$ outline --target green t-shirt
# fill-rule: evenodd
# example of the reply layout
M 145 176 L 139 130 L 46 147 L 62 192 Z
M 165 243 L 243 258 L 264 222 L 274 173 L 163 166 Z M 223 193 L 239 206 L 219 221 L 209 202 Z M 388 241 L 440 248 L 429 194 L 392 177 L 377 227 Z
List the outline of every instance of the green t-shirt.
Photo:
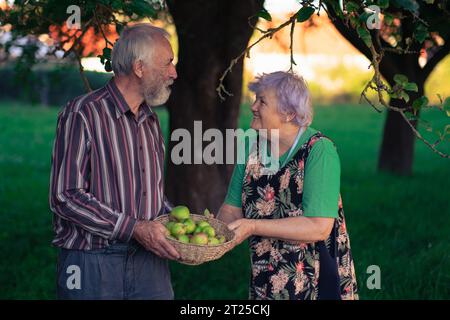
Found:
M 338 204 L 340 189 L 340 160 L 337 151 L 332 142 L 328 139 L 321 139 L 314 144 L 306 161 L 304 174 L 303 197 L 302 201 L 304 216 L 311 217 L 325 217 L 338 218 Z M 236 207 L 242 207 L 242 189 L 246 163 L 242 164 L 236 164 L 232 176 L 227 195 L 225 199 L 225 203 Z M 318 131 L 309 126 L 300 138 L 296 147 L 288 160 L 287 158 L 289 151 L 285 152 L 279 159 L 281 170 L 281 164 L 289 162 L 305 142 Z M 247 163 L 249 155 L 247 149 L 245 157 Z

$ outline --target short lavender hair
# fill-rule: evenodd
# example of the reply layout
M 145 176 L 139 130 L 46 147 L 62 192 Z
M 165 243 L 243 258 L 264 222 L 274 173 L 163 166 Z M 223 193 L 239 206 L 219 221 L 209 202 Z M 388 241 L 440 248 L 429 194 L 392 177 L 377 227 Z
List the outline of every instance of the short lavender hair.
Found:
M 248 88 L 257 95 L 263 91 L 270 89 L 274 90 L 278 101 L 278 111 L 282 114 L 295 114 L 295 118 L 293 120 L 298 126 L 309 126 L 312 122 L 313 116 L 313 112 L 310 93 L 307 87 L 305 80 L 300 76 L 290 72 L 286 72 L 278 71 L 279 72 L 267 73 L 269 74 L 264 73 L 256 77 L 255 81 L 249 84 Z

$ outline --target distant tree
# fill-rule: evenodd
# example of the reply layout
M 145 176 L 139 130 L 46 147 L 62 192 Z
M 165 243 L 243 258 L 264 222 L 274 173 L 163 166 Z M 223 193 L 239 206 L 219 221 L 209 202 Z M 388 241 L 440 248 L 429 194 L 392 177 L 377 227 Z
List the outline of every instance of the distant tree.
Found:
M 420 110 L 424 108 L 435 107 L 442 111 L 444 117 L 450 117 L 450 98 L 444 99 L 440 97 L 440 105 L 428 106 L 429 99 L 424 96 L 424 83 L 435 67 L 450 52 L 450 2 L 446 0 L 359 0 L 346 1 L 326 0 L 319 1 L 298 0 L 302 5 L 301 9 L 280 25 L 266 30 L 256 29 L 261 32 L 261 37 L 245 49 L 236 59 L 232 60 L 231 65 L 248 54 L 253 46 L 258 44 L 262 39 L 274 37 L 277 32 L 286 27 L 291 28 L 291 70 L 294 63 L 293 55 L 294 27 L 296 23 L 310 20 L 314 13 L 326 12 L 338 31 L 371 61 L 374 75 L 361 94 L 377 111 L 377 104 L 387 108 L 388 112 L 384 130 L 383 141 L 380 151 L 378 169 L 401 174 L 412 174 L 415 138 L 419 138 L 435 152 L 446 159 L 450 156 L 439 149 L 441 143 L 450 141 L 450 123 L 443 128 L 428 127 L 437 134 L 436 141 L 431 142 L 425 139 L 417 129 Z M 378 98 L 376 103 L 367 99 L 367 90 L 376 90 Z M 264 9 L 258 15 L 267 20 L 271 20 L 270 13 Z M 419 58 L 425 58 L 425 64 L 421 65 Z M 386 93 L 391 101 L 385 99 Z M 227 69 L 221 79 L 227 75 Z M 223 88 L 222 82 L 218 88 Z
M 446 0 L 442 1 L 436 0 L 379 0 L 377 1 L 344 1 L 346 14 L 332 1 L 326 1 L 329 16 L 336 29 L 356 48 L 370 60 L 374 59 L 374 50 L 378 56 L 379 62 L 379 71 L 391 88 L 398 87 L 407 82 L 416 84 L 408 85 L 401 94 L 391 94 L 391 106 L 407 111 L 413 111 L 415 115 L 411 122 L 417 128 L 420 107 L 427 105 L 424 95 L 424 84 L 435 67 L 450 51 L 450 2 Z M 403 174 L 411 174 L 414 155 L 415 134 L 400 112 L 390 109 L 387 115 L 379 157 L 378 168 L 382 170 Z M 368 32 L 361 28 L 361 20 L 365 23 L 370 15 L 363 8 L 371 5 L 376 5 L 380 7 L 383 17 L 379 29 L 369 29 Z M 418 60 L 421 56 L 426 60 L 425 64 L 421 65 Z M 406 76 L 406 78 L 395 76 L 399 74 Z M 356 20 L 358 14 L 360 19 Z

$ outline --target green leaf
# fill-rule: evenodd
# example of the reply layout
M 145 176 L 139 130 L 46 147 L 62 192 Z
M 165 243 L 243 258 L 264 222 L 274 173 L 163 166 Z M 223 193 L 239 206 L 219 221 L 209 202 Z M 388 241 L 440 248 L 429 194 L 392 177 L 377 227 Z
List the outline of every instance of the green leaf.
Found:
M 448 117 L 450 117 L 450 97 L 447 97 L 444 102 L 443 104 L 443 108 L 445 112 L 446 111 Z
M 378 3 L 379 7 L 382 8 L 388 8 L 389 6 L 389 0 L 379 0 Z
M 420 6 L 416 0 L 392 0 L 392 4 L 396 7 L 405 9 L 409 11 L 417 14 Z
M 450 109 L 450 97 L 447 97 L 444 102 L 443 105 L 444 109 Z
M 299 22 L 303 22 L 307 20 L 312 16 L 315 11 L 315 9 L 314 8 L 305 6 L 306 7 L 302 7 L 297 13 L 297 21 Z
M 412 82 L 407 82 L 409 83 L 404 84 L 404 89 L 408 91 L 418 92 L 418 88 L 416 83 Z
M 421 23 L 419 23 L 416 28 L 414 32 L 415 37 L 419 43 L 423 43 L 426 38 L 427 38 L 429 33 L 427 27 L 425 26 Z
M 257 16 L 262 18 L 268 21 L 272 21 L 272 18 L 269 12 L 264 8 L 262 8 L 257 15 Z
M 405 91 L 401 91 L 400 93 L 400 97 L 407 102 L 409 101 L 409 96 Z
M 358 25 L 357 30 L 359 36 L 369 48 L 370 47 L 372 46 L 372 41 L 371 36 L 368 30 L 361 26 L 359 26 Z
M 394 92 L 389 94 L 390 98 L 395 99 L 397 99 L 401 97 L 395 92 Z
M 444 129 L 444 134 L 446 135 L 450 134 L 450 125 L 446 125 Z
M 369 17 L 371 17 L 373 14 L 373 12 L 369 12 L 365 11 L 359 16 L 359 20 L 362 22 L 364 22 L 368 21 Z
M 394 77 L 394 81 L 398 84 L 402 85 L 402 86 L 407 83 L 408 83 L 408 79 L 405 75 L 401 74 L 396 74 Z
M 134 1 L 130 1 L 128 5 L 123 8 L 128 7 L 131 11 L 140 17 L 148 17 L 155 18 L 157 17 L 157 13 L 156 11 L 150 3 L 145 0 L 132 0 Z
M 108 59 L 109 60 L 111 59 L 111 55 L 112 51 L 111 48 L 109 48 L 105 47 L 103 50 L 103 55 L 104 59 Z
M 393 23 L 394 17 L 392 14 L 386 13 L 384 15 L 383 22 L 387 25 L 391 25 Z
M 357 4 L 357 3 L 350 1 L 345 3 L 345 7 L 348 12 L 356 12 L 360 9 L 360 5 Z
M 417 120 L 417 116 L 413 114 L 413 113 L 409 111 L 405 111 L 404 113 L 410 122 L 411 121 Z
M 339 18 L 344 19 L 344 14 L 340 5 L 338 1 L 330 1 L 330 2 L 326 4 L 329 5 L 334 11 Z
M 111 62 L 110 60 L 107 60 L 105 64 L 105 70 L 106 72 L 110 72 L 112 71 L 112 67 Z
M 121 9 L 124 5 L 123 1 L 118 0 L 114 0 L 112 1 L 111 2 L 111 8 L 115 10 L 117 10 Z
M 350 15 L 349 18 L 351 27 L 354 29 L 356 29 L 360 24 L 360 22 L 358 18 L 354 15 Z
M 412 105 L 414 110 L 417 111 L 418 111 L 422 108 L 423 108 L 427 106 L 429 101 L 427 97 L 425 96 L 421 96 L 423 97 L 418 98 L 414 101 Z
M 105 57 L 104 59 L 103 55 L 98 55 L 97 57 L 101 58 L 100 59 L 101 64 L 104 65 L 105 61 Z

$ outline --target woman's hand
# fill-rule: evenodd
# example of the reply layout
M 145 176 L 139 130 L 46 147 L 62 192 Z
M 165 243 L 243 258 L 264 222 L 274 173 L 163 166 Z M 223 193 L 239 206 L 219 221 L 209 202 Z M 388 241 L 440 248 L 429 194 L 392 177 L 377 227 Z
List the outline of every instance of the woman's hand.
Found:
M 241 243 L 245 240 L 250 236 L 254 234 L 255 226 L 255 221 L 251 219 L 239 219 L 227 225 L 229 229 L 235 232 L 235 246 L 239 245 Z

